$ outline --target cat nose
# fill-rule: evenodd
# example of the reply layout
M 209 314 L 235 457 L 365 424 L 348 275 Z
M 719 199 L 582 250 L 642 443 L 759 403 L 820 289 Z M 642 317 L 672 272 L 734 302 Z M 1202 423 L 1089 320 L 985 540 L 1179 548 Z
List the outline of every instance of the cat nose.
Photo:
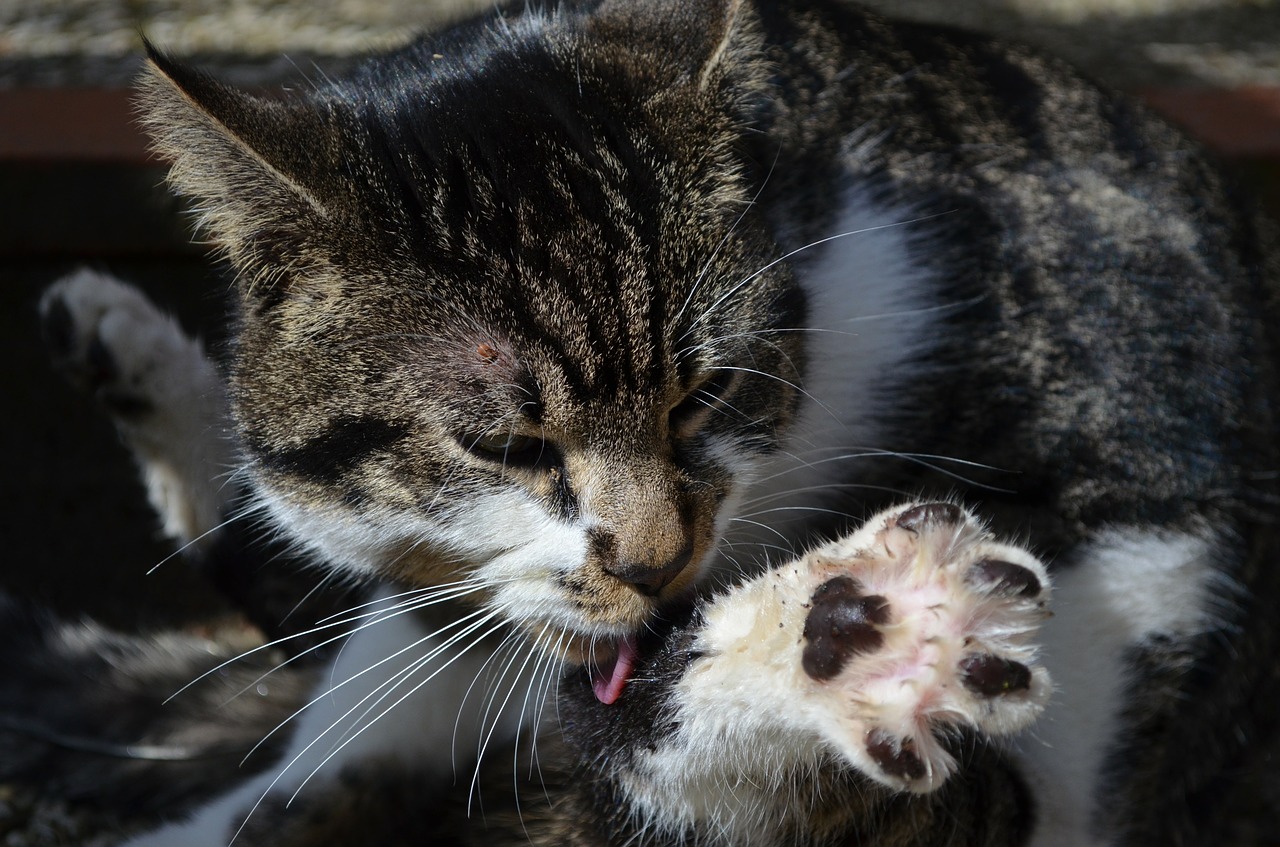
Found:
M 688 565 L 692 559 L 693 546 L 691 541 L 669 561 L 661 565 L 652 565 L 619 561 L 608 562 L 602 565 L 605 572 L 630 585 L 646 598 L 655 596 L 675 579 Z

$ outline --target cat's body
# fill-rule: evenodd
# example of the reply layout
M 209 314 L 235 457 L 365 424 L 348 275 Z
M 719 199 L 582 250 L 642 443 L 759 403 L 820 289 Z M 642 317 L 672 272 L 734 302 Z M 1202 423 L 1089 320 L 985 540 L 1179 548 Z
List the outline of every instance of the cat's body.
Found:
M 476 637 L 501 622 L 524 636 L 498 695 L 524 672 L 541 688 L 559 659 L 597 667 L 566 694 L 571 740 L 586 761 L 537 839 L 573 843 L 783 843 L 877 837 L 885 844 L 1198 844 L 1226 831 L 1243 843 L 1276 824 L 1244 806 L 1267 790 L 1250 763 L 1276 744 L 1273 722 L 1276 569 L 1275 293 L 1266 237 L 1191 144 L 1123 98 L 1099 90 L 1054 60 L 959 32 L 891 23 L 835 3 L 671 4 L 568 7 L 476 22 L 371 62 L 364 71 L 286 102 L 248 98 L 159 56 L 143 100 L 157 143 L 240 274 L 240 324 L 231 361 L 231 400 L 254 500 L 277 528 L 331 567 L 417 586 L 457 583 L 449 608 Z M 845 752 L 829 740 L 802 754 L 771 693 L 799 691 L 724 658 L 736 626 L 707 609 L 747 608 L 762 575 L 674 625 L 662 649 L 635 647 L 654 615 L 718 574 L 731 586 L 889 504 L 957 497 L 1003 534 L 1026 539 L 1057 570 L 1056 618 L 1045 626 L 1046 663 L 1059 688 L 1044 717 L 1009 754 L 981 743 L 961 753 L 960 772 L 932 795 L 890 794 L 866 780 L 922 792 L 911 756 L 868 731 Z M 338 754 L 351 763 L 392 750 L 448 774 L 454 715 L 491 654 L 473 650 Z M 353 668 L 421 659 L 430 629 L 402 620 L 359 633 L 348 655 Z M 264 790 L 260 782 L 197 821 L 214 844 Z M 758 694 L 734 700 L 706 682 L 719 667 Z M 327 700 L 293 741 L 300 752 L 329 725 Z M 1002 733 L 1018 722 L 987 726 L 977 705 L 946 720 Z M 484 711 L 460 750 L 484 744 L 498 713 Z M 540 707 L 537 695 L 502 720 L 528 726 Z

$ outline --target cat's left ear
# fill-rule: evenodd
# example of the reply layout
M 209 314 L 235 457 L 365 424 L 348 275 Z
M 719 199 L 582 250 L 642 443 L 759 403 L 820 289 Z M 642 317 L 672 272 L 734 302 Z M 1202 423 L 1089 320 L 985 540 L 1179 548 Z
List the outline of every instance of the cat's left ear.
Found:
M 740 75 L 757 55 L 758 40 L 753 16 L 744 0 L 648 0 L 642 3 L 631 0 L 605 0 L 594 13 L 592 23 L 597 31 L 634 45 L 644 45 L 667 68 L 695 82 L 699 88 L 711 88 L 727 76 Z

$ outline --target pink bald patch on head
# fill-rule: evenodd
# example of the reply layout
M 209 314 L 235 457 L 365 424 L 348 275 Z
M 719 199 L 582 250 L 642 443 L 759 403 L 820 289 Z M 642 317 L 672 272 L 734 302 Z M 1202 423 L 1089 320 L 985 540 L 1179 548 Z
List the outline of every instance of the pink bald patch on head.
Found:
M 424 391 L 430 393 L 432 402 L 445 404 L 463 416 L 446 424 L 456 429 L 484 431 L 491 423 L 536 399 L 534 393 L 535 380 L 522 356 L 518 355 L 515 347 L 501 335 L 483 327 L 453 328 L 432 336 L 424 334 L 403 351 L 405 373 Z
M 513 380 L 521 370 L 515 352 L 509 344 L 497 338 L 468 339 L 464 354 L 468 361 L 463 365 L 466 370 L 486 380 L 507 381 Z
M 453 351 L 448 365 L 463 382 L 472 386 L 473 390 L 485 390 L 523 383 L 527 372 L 510 344 L 495 335 L 477 335 L 460 337 L 458 347 Z

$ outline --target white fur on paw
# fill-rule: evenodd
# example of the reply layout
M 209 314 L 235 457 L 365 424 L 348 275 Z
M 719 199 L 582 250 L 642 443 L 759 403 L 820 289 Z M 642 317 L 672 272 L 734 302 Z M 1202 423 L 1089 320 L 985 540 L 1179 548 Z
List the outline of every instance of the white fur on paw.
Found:
M 198 343 L 186 337 L 173 319 L 158 310 L 140 291 L 103 274 L 83 269 L 51 285 L 41 298 L 40 309 L 47 341 L 57 364 L 75 384 L 98 395 L 110 411 L 123 415 L 144 414 L 152 405 L 165 402 L 165 393 L 187 393 L 185 381 L 194 359 L 203 362 L 204 357 Z
M 197 340 L 187 336 L 173 319 L 159 310 L 138 290 L 104 274 L 82 269 L 50 286 L 39 303 L 44 332 L 56 365 L 78 386 L 94 395 L 111 415 L 142 468 L 150 500 L 159 513 L 167 533 L 182 541 L 191 541 L 218 524 L 225 494 L 219 478 L 229 469 L 233 451 L 225 437 L 226 401 L 222 381 Z
M 956 768 L 943 740 L 949 731 L 963 726 L 987 735 L 1003 735 L 1024 728 L 1042 711 L 1051 689 L 1048 673 L 1038 665 L 1034 634 L 1048 614 L 1049 579 L 1043 565 L 1025 550 L 996 542 L 970 514 L 951 503 L 926 503 L 896 508 L 877 515 L 858 531 L 775 570 L 717 600 L 708 614 L 704 645 L 730 673 L 758 678 L 755 690 L 774 689 L 779 722 L 817 735 L 822 744 L 880 783 L 897 790 L 925 792 L 937 789 Z M 723 661 L 736 652 L 741 661 Z

